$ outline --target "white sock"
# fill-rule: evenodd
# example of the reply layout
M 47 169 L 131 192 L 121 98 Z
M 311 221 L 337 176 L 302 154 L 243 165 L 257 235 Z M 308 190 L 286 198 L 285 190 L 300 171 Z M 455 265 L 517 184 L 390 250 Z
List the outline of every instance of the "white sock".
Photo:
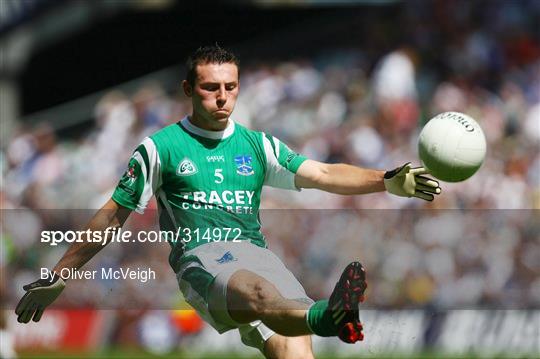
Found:
M 7 359 L 16 359 L 17 357 L 16 353 L 14 349 L 14 343 L 13 336 L 11 333 L 4 329 L 0 329 L 0 358 Z

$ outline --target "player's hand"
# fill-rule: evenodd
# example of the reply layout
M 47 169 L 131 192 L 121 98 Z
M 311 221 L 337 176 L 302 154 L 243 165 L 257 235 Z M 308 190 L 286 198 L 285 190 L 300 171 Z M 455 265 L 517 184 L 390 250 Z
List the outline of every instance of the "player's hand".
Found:
M 65 287 L 65 283 L 63 279 L 55 273 L 51 275 L 53 276 L 46 279 L 41 279 L 26 285 L 23 288 L 26 292 L 19 302 L 15 310 L 18 322 L 23 323 L 28 323 L 31 319 L 35 322 L 39 321 L 46 307 L 52 303 L 60 294 Z
M 431 201 L 434 199 L 434 195 L 442 193 L 438 182 L 430 178 L 422 175 L 429 174 L 428 170 L 422 167 L 411 168 L 411 163 L 409 162 L 402 166 L 390 171 L 387 171 L 384 176 L 384 184 L 387 191 L 395 195 L 405 197 L 416 197 L 427 201 Z

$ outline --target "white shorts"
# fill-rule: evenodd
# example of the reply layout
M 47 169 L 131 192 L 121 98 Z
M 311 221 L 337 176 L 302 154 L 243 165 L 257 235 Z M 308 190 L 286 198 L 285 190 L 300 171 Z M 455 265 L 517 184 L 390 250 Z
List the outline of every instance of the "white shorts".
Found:
M 303 287 L 277 256 L 269 250 L 250 243 L 246 241 L 238 242 L 220 242 L 205 244 L 188 251 L 182 256 L 180 268 L 176 275 L 181 290 L 187 302 L 198 312 L 201 317 L 215 328 L 219 333 L 238 328 L 244 344 L 263 350 L 265 341 L 269 339 L 275 333 L 259 320 L 246 324 L 237 323 L 231 318 L 227 309 L 227 285 L 231 276 L 238 270 L 248 270 L 264 278 L 274 285 L 283 297 L 312 304 L 313 300 L 308 297 Z

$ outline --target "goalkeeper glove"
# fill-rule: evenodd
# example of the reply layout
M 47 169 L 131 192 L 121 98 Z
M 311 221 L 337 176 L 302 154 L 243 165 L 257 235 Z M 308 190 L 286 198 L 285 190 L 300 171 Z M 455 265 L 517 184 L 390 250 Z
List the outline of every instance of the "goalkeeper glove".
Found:
M 428 201 L 432 201 L 434 198 L 434 194 L 441 194 L 441 189 L 438 182 L 422 175 L 430 173 L 423 167 L 411 168 L 411 163 L 409 162 L 402 166 L 390 171 L 387 171 L 384 176 L 384 184 L 387 191 L 395 195 L 405 197 L 416 197 Z
M 41 279 L 26 285 L 23 288 L 26 292 L 19 302 L 15 310 L 18 322 L 23 323 L 28 323 L 31 319 L 35 322 L 39 321 L 46 307 L 52 303 L 61 293 L 65 286 L 65 282 L 60 276 L 55 273 L 52 273 L 52 278 Z

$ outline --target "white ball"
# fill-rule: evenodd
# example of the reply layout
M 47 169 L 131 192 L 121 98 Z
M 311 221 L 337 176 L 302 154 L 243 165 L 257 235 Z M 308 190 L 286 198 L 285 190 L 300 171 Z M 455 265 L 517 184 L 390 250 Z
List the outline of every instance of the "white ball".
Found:
M 484 160 L 486 152 L 486 142 L 484 134 L 478 123 L 469 116 L 458 112 L 445 112 L 434 117 L 426 124 L 420 133 L 418 147 L 420 159 L 433 176 L 440 180 L 448 182 L 459 182 L 471 177 L 480 167 Z

